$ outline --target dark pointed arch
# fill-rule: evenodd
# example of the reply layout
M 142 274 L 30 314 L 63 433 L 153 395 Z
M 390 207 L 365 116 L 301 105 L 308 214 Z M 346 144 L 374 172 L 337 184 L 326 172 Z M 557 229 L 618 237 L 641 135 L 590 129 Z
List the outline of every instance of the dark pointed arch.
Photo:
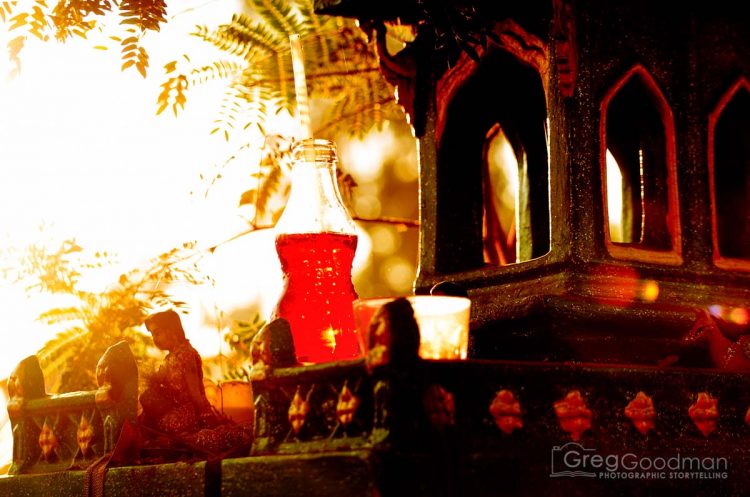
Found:
M 743 76 L 733 83 L 720 99 L 708 119 L 708 142 L 707 146 L 712 222 L 713 260 L 718 267 L 734 270 L 750 271 L 750 191 L 750 124 L 747 119 L 750 114 L 750 82 Z
M 600 163 L 604 220 L 605 224 L 604 238 L 607 251 L 616 258 L 672 265 L 681 265 L 681 236 L 676 168 L 676 149 L 673 113 L 663 93 L 654 79 L 642 65 L 636 64 L 612 85 L 602 99 L 600 106 Z M 629 233 L 631 239 L 625 242 L 613 242 L 610 230 L 610 214 L 608 210 L 608 198 L 606 154 L 611 147 L 621 169 L 631 182 L 625 193 L 632 202 Z M 657 119 L 661 129 L 656 128 Z M 633 159 L 634 152 L 638 158 Z
M 445 126 L 440 138 L 436 160 L 439 182 L 437 186 L 440 198 L 436 206 L 437 217 L 442 223 L 436 230 L 437 241 L 443 246 L 455 245 L 437 266 L 439 270 L 449 272 L 483 267 L 485 263 L 500 265 L 529 261 L 543 256 L 550 252 L 549 163 L 547 145 L 547 110 L 543 81 L 535 68 L 506 50 L 491 47 L 483 56 L 482 62 L 460 85 L 446 104 Z M 499 225 L 492 193 L 507 185 L 491 181 L 487 151 L 488 142 L 495 136 L 493 129 L 502 129 L 513 151 L 517 170 L 515 236 Z

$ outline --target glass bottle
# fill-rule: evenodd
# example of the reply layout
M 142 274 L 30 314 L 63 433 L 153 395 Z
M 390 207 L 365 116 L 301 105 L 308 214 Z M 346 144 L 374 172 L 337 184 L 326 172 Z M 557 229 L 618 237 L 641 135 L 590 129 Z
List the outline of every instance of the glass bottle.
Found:
M 276 226 L 276 249 L 284 275 L 285 287 L 271 319 L 282 317 L 289 321 L 298 360 L 303 363 L 315 363 L 356 358 L 360 355 L 352 304 L 358 297 L 352 282 L 352 264 L 357 244 L 356 226 L 341 199 L 336 176 L 337 157 L 335 144 L 329 140 L 309 139 L 297 143 L 292 152 L 294 161 L 291 174 L 291 190 L 288 202 Z

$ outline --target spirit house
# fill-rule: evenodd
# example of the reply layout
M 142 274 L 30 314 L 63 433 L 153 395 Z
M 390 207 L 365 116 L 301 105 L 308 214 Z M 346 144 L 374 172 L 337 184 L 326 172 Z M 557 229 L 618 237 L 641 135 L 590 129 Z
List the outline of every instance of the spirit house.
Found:
M 464 294 L 471 299 L 471 326 L 467 359 L 437 360 L 419 358 L 419 326 L 406 299 L 390 301 L 373 313 L 368 345 L 378 356 L 300 366 L 290 352 L 290 329 L 279 319 L 257 338 L 257 359 L 253 366 L 254 438 L 249 454 L 216 462 L 110 468 L 105 495 L 155 495 L 158 487 L 180 495 L 428 496 L 651 495 L 745 495 L 750 484 L 750 51 L 750 23 L 740 7 L 723 1 L 696 4 L 634 0 L 531 0 L 523 2 L 492 0 L 315 0 L 319 13 L 353 17 L 378 44 L 382 74 L 395 86 L 420 144 L 420 257 L 416 293 Z M 47 459 L 49 440 L 63 439 L 65 426 L 80 428 L 78 411 L 92 412 L 94 441 L 103 419 L 113 419 L 109 430 L 119 427 L 129 408 L 116 403 L 60 405 L 74 422 L 56 423 L 52 408 L 36 399 L 35 376 L 29 372 L 11 391 L 11 417 L 18 434 L 15 473 L 38 473 L 0 479 L 0 494 L 76 495 L 83 486 L 82 471 L 43 475 L 45 468 L 60 469 L 61 462 Z M 413 35 L 394 44 L 392 33 L 410 31 Z M 36 458 L 24 469 L 23 462 L 30 453 Z

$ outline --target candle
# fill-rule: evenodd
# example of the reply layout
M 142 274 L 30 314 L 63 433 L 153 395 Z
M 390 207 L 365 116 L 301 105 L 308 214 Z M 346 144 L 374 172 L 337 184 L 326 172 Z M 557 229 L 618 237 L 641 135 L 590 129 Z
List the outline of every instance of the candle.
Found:
M 209 403 L 217 410 L 236 423 L 243 425 L 252 426 L 254 414 L 252 389 L 249 382 L 241 380 L 229 380 L 220 382 L 218 385 L 208 380 L 204 380 L 204 385 Z
M 420 329 L 420 342 L 419 355 L 424 359 L 466 359 L 468 351 L 468 339 L 470 299 L 461 297 L 435 296 L 417 296 L 409 299 L 415 312 L 415 317 Z

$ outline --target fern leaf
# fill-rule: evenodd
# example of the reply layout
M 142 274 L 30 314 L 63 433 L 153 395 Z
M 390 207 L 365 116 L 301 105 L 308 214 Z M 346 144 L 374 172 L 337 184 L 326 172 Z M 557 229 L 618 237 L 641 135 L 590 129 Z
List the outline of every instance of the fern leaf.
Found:
M 204 26 L 197 26 L 192 35 L 198 37 L 225 52 L 229 54 L 244 58 L 249 49 L 246 45 L 240 43 L 235 39 L 217 30 L 215 31 L 211 30 Z
M 79 307 L 65 307 L 63 308 L 55 308 L 44 312 L 37 317 L 37 320 L 45 322 L 47 324 L 57 324 L 63 322 L 83 319 L 85 316 Z
M 238 98 L 237 100 L 236 97 L 237 89 L 231 86 L 225 93 L 217 119 L 213 122 L 218 126 L 211 133 L 221 133 L 224 135 L 225 141 L 229 141 L 230 132 L 234 129 L 237 120 L 236 116 L 239 110 Z
M 193 86 L 217 79 L 232 79 L 241 74 L 243 70 L 243 66 L 237 62 L 226 60 L 217 60 L 208 65 L 192 69 L 190 73 L 190 84 Z
M 16 0 L 10 1 L 4 1 L 0 2 L 0 20 L 4 22 L 13 14 L 14 8 L 18 5 Z
M 219 133 L 223 133 L 228 142 L 229 136 L 235 129 L 246 129 L 253 124 L 261 127 L 265 124 L 266 114 L 264 105 L 260 99 L 247 98 L 246 94 L 249 91 L 238 84 L 233 84 L 226 91 L 218 117 L 215 121 L 217 125 L 214 132 Z M 263 88 L 258 88 L 249 90 L 251 94 L 261 95 L 264 90 Z
M 123 62 L 121 69 L 122 71 L 134 66 L 145 79 L 149 62 L 149 57 L 147 52 L 140 44 L 140 40 L 135 31 L 131 28 L 128 32 L 129 36 L 121 41 L 121 58 Z
M 282 0 L 251 0 L 256 11 L 266 23 L 288 40 L 289 35 L 300 32 L 300 24 L 296 14 L 292 9 L 289 3 Z
M 56 29 L 56 38 L 60 41 L 64 41 L 68 38 L 74 35 L 85 38 L 87 33 L 97 24 L 90 16 L 102 16 L 111 10 L 111 2 L 108 0 L 59 0 L 50 16 Z
M 254 60 L 260 57 L 272 55 L 284 49 L 286 40 L 260 22 L 255 22 L 243 14 L 234 14 L 230 23 L 211 30 L 204 26 L 199 26 L 192 34 L 210 43 L 223 51 L 247 60 Z
M 81 327 L 73 327 L 58 334 L 44 345 L 37 354 L 41 364 L 45 371 L 56 371 L 63 365 L 72 361 L 77 354 L 82 344 L 89 339 L 89 334 L 87 330 Z
M 155 31 L 159 31 L 161 23 L 166 22 L 166 4 L 164 0 L 121 0 L 119 5 L 121 20 L 119 24 L 133 26 L 143 32 L 148 30 Z
M 247 129 L 253 126 L 257 126 L 261 134 L 265 134 L 263 127 L 267 113 L 268 89 L 264 87 L 258 86 L 247 88 L 239 86 L 239 93 L 245 102 L 245 111 L 243 114 L 245 124 L 242 129 Z
M 231 34 L 241 43 L 247 44 L 253 50 L 259 50 L 268 54 L 272 54 L 282 50 L 288 45 L 288 38 L 275 31 L 262 22 L 255 21 L 251 21 L 250 18 L 241 14 L 235 14 L 232 18 L 232 22 L 227 26 L 222 27 L 227 33 Z
M 186 101 L 185 92 L 188 88 L 187 78 L 183 75 L 179 75 L 170 78 L 161 85 L 162 89 L 157 99 L 158 106 L 157 115 L 162 113 L 167 107 L 171 106 L 175 116 L 177 116 L 180 109 L 183 109 Z

